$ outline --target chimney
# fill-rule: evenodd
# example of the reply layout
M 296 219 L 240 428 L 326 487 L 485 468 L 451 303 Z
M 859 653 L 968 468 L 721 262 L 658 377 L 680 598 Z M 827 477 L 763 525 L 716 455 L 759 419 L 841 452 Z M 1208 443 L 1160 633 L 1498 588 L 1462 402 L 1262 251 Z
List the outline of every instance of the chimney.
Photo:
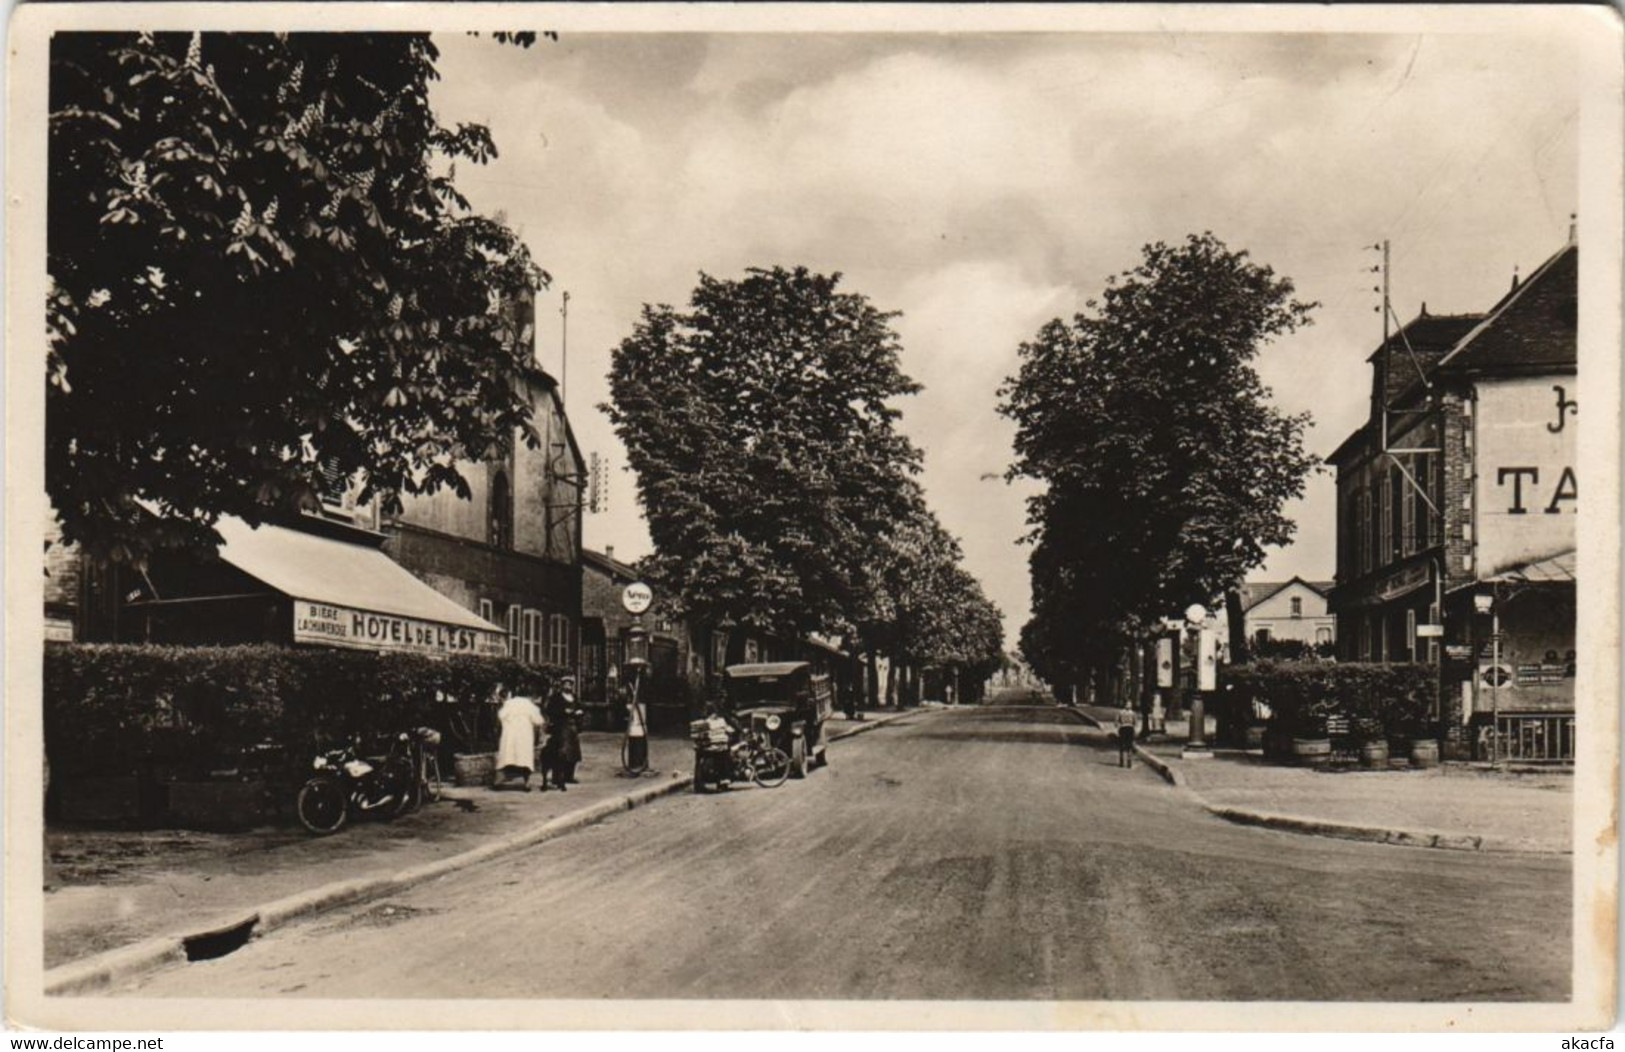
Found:
M 613 545 L 606 545 L 604 549 L 604 553 L 607 559 L 614 560 L 614 549 Z
M 1428 312 L 1426 301 L 1422 301 L 1420 309 L 1420 316 L 1427 316 Z
M 1510 291 L 1516 291 L 1519 286 L 1519 275 L 1517 265 L 1514 265 Z
M 1571 213 L 1568 240 L 1570 244 L 1575 244 L 1577 240 L 1577 213 Z

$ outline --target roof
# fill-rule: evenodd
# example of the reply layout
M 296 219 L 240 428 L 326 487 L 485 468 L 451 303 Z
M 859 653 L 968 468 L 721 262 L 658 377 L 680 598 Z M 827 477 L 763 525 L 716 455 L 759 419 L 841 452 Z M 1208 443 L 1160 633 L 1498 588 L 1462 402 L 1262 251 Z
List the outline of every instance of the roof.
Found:
M 1263 582 L 1247 582 L 1242 585 L 1242 600 L 1244 612 L 1250 610 L 1294 584 L 1301 584 L 1325 598 L 1335 582 L 1328 581 L 1310 582 L 1296 575 L 1287 581 Z
M 1505 570 L 1484 579 L 1490 581 L 1542 584 L 1546 583 L 1571 584 L 1576 583 L 1576 550 L 1571 550 Z
M 1407 346 L 1420 353 L 1432 352 L 1436 354 L 1449 351 L 1459 340 L 1483 322 L 1486 316 L 1483 312 L 1451 315 L 1422 313 L 1389 337 L 1388 344 L 1396 354 L 1404 354 Z M 1384 345 L 1380 344 L 1367 358 L 1368 363 L 1383 353 Z
M 581 551 L 582 558 L 584 563 L 590 563 L 613 576 L 623 577 L 630 581 L 635 581 L 638 576 L 637 571 L 630 565 L 600 552 L 583 547 Z
M 1574 367 L 1577 363 L 1577 310 L 1578 246 L 1571 243 L 1549 258 L 1499 304 L 1481 323 L 1474 327 L 1440 363 L 1440 368 L 1468 371 L 1487 370 L 1533 370 Z
M 744 678 L 770 676 L 783 676 L 812 667 L 807 661 L 743 664 L 730 666 L 725 669 L 726 676 L 730 678 Z
M 224 515 L 214 527 L 224 540 L 218 552 L 221 558 L 274 590 L 297 599 L 499 633 L 503 631 L 419 580 L 380 550 L 269 523 L 254 527 L 239 519 Z

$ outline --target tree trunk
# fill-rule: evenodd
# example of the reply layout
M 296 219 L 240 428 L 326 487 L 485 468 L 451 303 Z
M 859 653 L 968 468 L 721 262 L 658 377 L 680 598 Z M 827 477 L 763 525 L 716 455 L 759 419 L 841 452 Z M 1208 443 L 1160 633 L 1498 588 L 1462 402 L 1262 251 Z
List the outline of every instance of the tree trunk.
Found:
M 1225 605 L 1228 624 L 1228 644 L 1230 662 L 1239 664 L 1249 662 L 1245 616 L 1240 589 L 1230 589 L 1225 596 Z
M 886 686 L 886 705 L 895 706 L 899 705 L 898 677 L 900 669 L 900 663 L 898 651 L 894 647 L 889 656 L 888 670 Z
M 865 695 L 867 708 L 878 708 L 880 700 L 879 695 L 877 657 L 873 646 L 866 647 L 867 677 Z

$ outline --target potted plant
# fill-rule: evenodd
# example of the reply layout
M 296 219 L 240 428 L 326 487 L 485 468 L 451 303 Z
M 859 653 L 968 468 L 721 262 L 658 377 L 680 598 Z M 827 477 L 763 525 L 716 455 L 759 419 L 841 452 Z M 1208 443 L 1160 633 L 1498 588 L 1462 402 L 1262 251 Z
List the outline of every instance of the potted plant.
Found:
M 1380 721 L 1367 717 L 1354 719 L 1352 728 L 1355 737 L 1359 743 L 1361 766 L 1370 769 L 1383 769 L 1387 767 L 1390 755 L 1385 729 Z
M 487 786 L 494 783 L 496 751 L 498 732 L 492 699 L 479 698 L 467 699 L 442 699 L 446 707 L 444 740 L 452 751 L 452 767 L 454 783 L 459 786 Z

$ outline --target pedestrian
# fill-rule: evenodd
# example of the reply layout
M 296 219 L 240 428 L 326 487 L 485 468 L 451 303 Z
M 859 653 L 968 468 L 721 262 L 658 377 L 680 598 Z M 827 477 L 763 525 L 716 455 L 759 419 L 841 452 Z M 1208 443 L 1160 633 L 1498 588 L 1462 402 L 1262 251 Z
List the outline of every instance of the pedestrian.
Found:
M 560 791 L 567 791 L 568 785 L 576 782 L 575 769 L 581 758 L 579 729 L 576 723 L 579 713 L 574 704 L 574 681 L 567 676 L 548 698 L 545 713 L 549 737 L 543 752 L 543 790 L 547 788 L 549 778 Z
M 501 730 L 496 764 L 502 776 L 497 787 L 518 781 L 528 793 L 536 753 L 535 732 L 543 726 L 543 715 L 533 699 L 520 695 L 514 695 L 503 701 L 497 713 Z
M 1116 734 L 1118 749 L 1118 766 L 1132 769 L 1135 735 L 1135 716 L 1131 708 L 1124 706 L 1118 710 L 1116 721 L 1117 725 Z

